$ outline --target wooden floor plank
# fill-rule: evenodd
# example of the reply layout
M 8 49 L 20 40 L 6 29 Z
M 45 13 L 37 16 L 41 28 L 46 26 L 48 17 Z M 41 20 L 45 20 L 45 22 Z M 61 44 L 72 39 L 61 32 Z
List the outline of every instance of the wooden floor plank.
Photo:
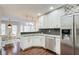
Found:
M 50 50 L 44 49 L 46 48 L 34 47 L 33 49 L 33 47 L 29 49 L 24 51 L 23 53 L 23 51 L 21 52 L 25 55 L 57 55 L 55 54 L 54 53 L 49 51 Z M 21 55 L 21 54 L 20 53 L 20 55 Z
M 53 52 L 42 47 L 30 47 L 31 48 L 25 49 L 25 50 L 20 50 L 20 47 L 19 47 L 19 53 L 18 50 L 17 50 L 18 48 L 15 48 L 15 47 L 5 47 L 4 51 L 7 53 L 5 55 L 56 55 L 56 53 Z M 15 53 L 13 53 L 13 50 Z M 17 51 L 15 51 L 16 49 Z M 11 50 L 12 49 L 12 50 Z M 15 50 L 14 49 L 15 49 Z

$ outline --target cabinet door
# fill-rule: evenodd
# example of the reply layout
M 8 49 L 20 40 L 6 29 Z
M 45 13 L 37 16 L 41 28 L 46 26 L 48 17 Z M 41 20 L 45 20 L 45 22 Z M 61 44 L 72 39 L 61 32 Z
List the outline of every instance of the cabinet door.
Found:
M 45 40 L 45 48 L 49 48 L 49 38 L 46 37 Z
M 51 24 L 49 22 L 48 15 L 44 15 L 44 28 L 50 28 L 49 24 Z
M 67 16 L 62 16 L 61 19 L 61 28 L 64 29 L 72 29 L 73 25 L 73 16 L 71 15 L 65 15 Z
M 48 49 L 52 50 L 54 43 L 52 38 L 46 37 L 45 42 L 45 47 Z
M 61 22 L 60 24 L 61 17 L 64 13 L 64 9 L 59 9 L 57 10 L 56 10 L 50 13 L 48 17 L 49 18 L 50 28 L 60 28 L 60 26 Z
M 43 36 L 42 36 L 33 36 L 32 39 L 32 46 L 44 46 L 44 41 L 45 43 L 44 38 Z
M 56 37 L 56 41 L 55 52 L 58 54 L 60 54 L 61 50 L 60 52 L 60 42 L 61 44 L 60 39 L 59 37 Z
M 25 49 L 31 46 L 31 41 L 30 37 L 22 37 L 20 40 L 20 45 L 22 49 Z
M 49 17 L 50 28 L 58 28 L 60 24 L 59 23 L 58 17 L 56 13 L 53 12 L 49 14 L 48 19 Z
M 48 19 L 48 15 L 44 15 L 40 17 L 39 20 L 40 24 L 40 28 L 49 28 L 49 24 L 50 24 Z
M 50 41 L 49 46 L 50 44 L 50 50 L 54 51 L 55 53 L 56 41 L 54 38 L 51 38 Z
M 32 46 L 39 46 L 40 44 L 40 37 L 36 36 L 33 36 L 32 39 Z
M 41 16 L 39 19 L 40 28 L 43 28 L 44 26 L 44 16 Z

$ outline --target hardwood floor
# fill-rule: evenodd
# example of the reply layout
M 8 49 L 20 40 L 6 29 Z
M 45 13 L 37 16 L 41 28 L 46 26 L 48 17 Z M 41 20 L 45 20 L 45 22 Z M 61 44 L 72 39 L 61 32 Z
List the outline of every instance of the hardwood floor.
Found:
M 56 53 L 42 47 L 31 47 L 27 49 L 23 50 L 20 49 L 19 43 L 16 44 L 15 42 L 14 46 L 8 45 L 7 44 L 5 48 L 3 48 L 2 52 L 5 52 L 4 55 L 58 55 Z M 65 44 L 61 43 L 61 55 L 74 55 L 73 51 L 75 51 L 72 49 L 74 48 Z M 74 49 L 76 50 L 75 53 L 76 51 L 76 55 L 79 55 L 79 48 Z
M 23 50 L 20 49 L 20 47 L 18 47 L 18 44 L 13 44 L 16 46 L 12 46 L 12 44 L 7 44 L 9 45 L 5 45 L 4 49 L 3 47 L 3 52 L 5 52 L 4 56 L 5 55 L 58 55 L 56 53 L 42 47 L 31 47 L 27 49 Z
M 2 54 L 5 55 L 16 55 L 19 51 L 20 53 L 20 43 L 18 42 L 13 43 L 15 44 L 9 44 L 5 45 L 2 49 Z
M 20 52 L 20 53 L 17 54 L 21 55 L 58 55 L 56 53 L 49 50 L 42 47 L 30 47 L 32 48 L 25 49 L 25 50 Z
M 73 55 L 73 47 L 69 46 L 65 44 L 61 43 L 61 55 Z
M 61 55 L 74 55 L 74 48 L 68 45 L 61 43 Z M 79 48 L 75 48 L 75 55 L 79 55 Z

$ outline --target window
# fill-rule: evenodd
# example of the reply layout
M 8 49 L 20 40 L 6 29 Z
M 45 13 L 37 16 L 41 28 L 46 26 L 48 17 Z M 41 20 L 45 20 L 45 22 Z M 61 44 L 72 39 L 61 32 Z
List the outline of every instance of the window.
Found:
M 1 35 L 5 35 L 5 24 L 1 24 Z
M 22 33 L 23 31 L 23 25 L 21 25 L 20 30 Z
M 25 27 L 24 25 L 24 32 L 30 32 L 30 26 L 26 25 Z
M 33 22 L 30 22 L 29 25 L 30 27 L 30 31 L 32 31 L 30 32 L 35 31 L 35 26 Z
M 26 22 L 26 24 L 25 25 L 21 25 L 21 32 L 31 32 L 35 31 L 35 29 L 34 22 Z M 24 26 L 24 27 L 23 28 L 23 26 Z
M 33 32 L 35 30 L 34 23 L 32 22 L 27 22 L 26 24 L 26 28 L 25 28 L 27 32 Z
M 16 25 L 12 25 L 12 35 L 16 36 L 17 34 L 17 26 Z

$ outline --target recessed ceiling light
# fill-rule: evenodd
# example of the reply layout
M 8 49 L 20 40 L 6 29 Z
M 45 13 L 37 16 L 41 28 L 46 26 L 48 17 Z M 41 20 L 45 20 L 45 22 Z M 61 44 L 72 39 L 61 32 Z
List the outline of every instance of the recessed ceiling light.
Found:
M 48 8 L 51 10 L 55 8 L 53 7 Z
M 36 14 L 39 16 L 42 14 L 40 13 Z

